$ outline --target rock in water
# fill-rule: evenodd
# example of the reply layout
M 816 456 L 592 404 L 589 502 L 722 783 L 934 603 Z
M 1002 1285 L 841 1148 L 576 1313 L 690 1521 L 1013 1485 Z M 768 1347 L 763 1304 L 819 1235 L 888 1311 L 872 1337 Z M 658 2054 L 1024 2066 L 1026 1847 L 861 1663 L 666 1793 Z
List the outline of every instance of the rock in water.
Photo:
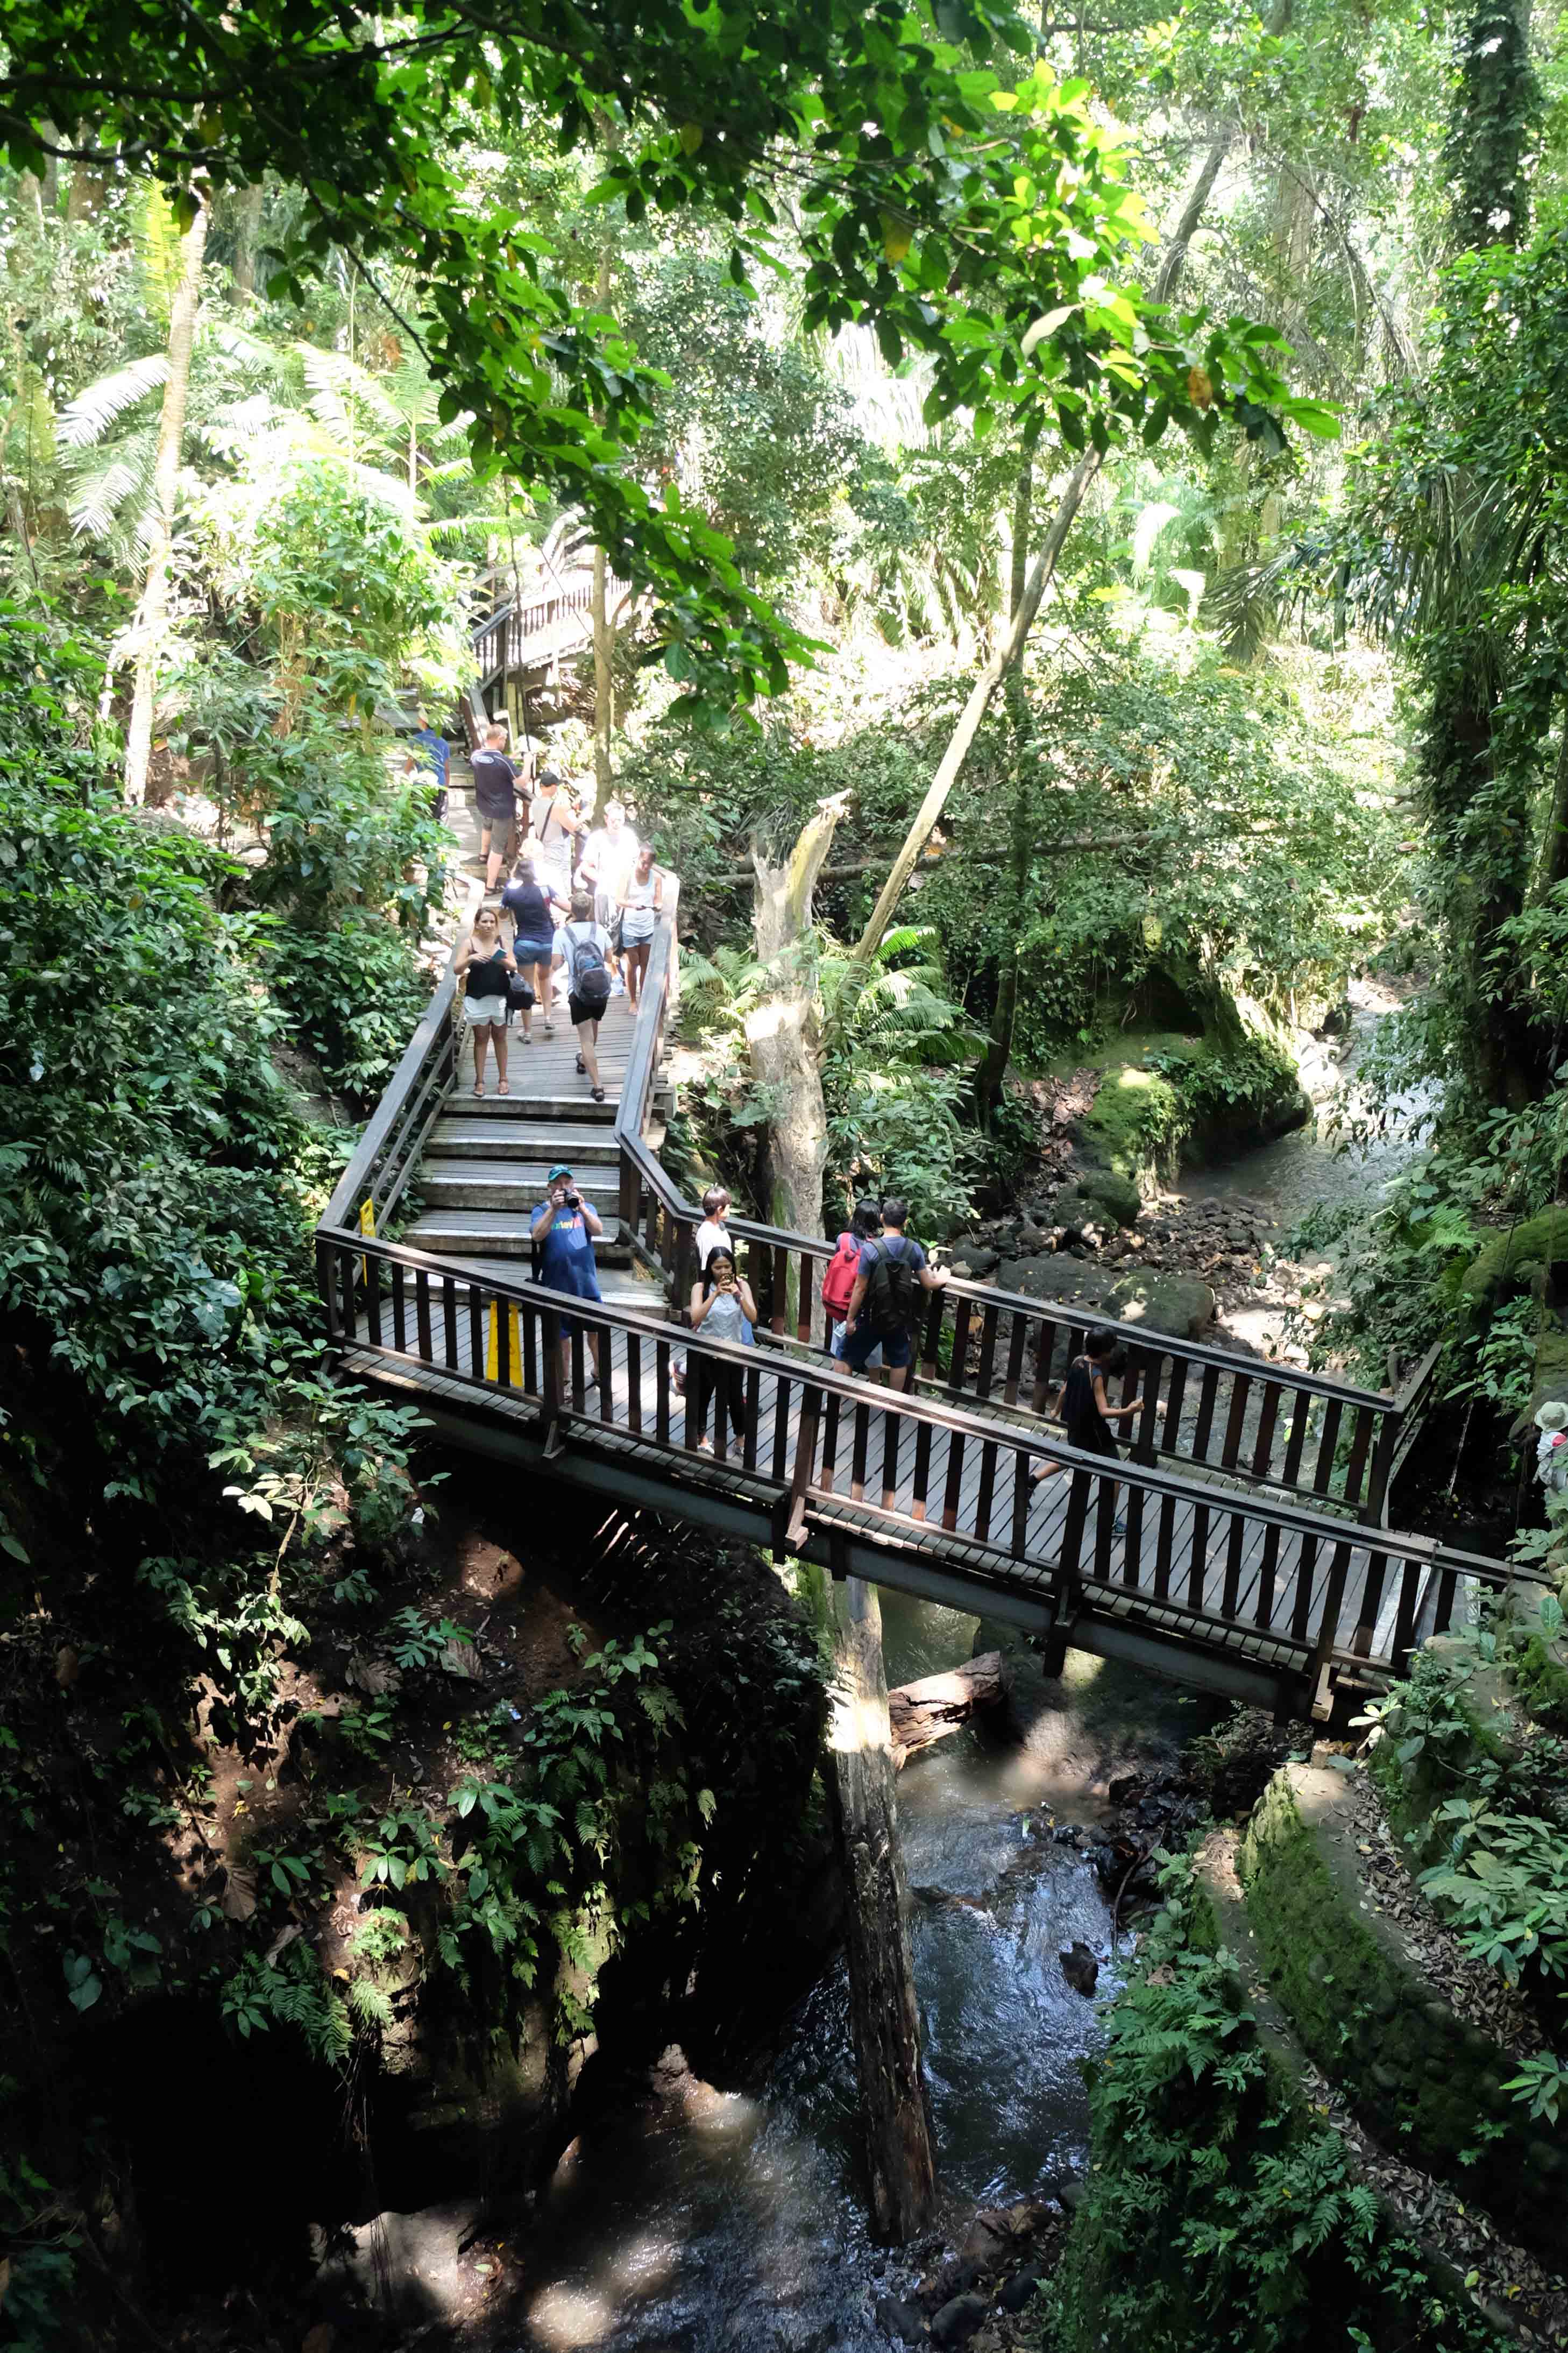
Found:
M 1100 1964 L 1092 1951 L 1079 1940 L 1076 1940 L 1069 1949 L 1059 1954 L 1063 1975 L 1069 1986 L 1085 1997 L 1092 1997 L 1096 1989 Z
M 933 2344 L 942 2347 L 960 2347 L 967 2343 L 986 2318 L 989 2307 L 987 2299 L 983 2295 L 969 2293 L 955 2297 L 938 2311 L 931 2324 L 931 2339 Z
M 918 2308 L 894 2295 L 885 2295 L 876 2299 L 875 2315 L 879 2326 L 895 2340 L 905 2345 L 919 2345 L 926 2339 L 924 2317 Z

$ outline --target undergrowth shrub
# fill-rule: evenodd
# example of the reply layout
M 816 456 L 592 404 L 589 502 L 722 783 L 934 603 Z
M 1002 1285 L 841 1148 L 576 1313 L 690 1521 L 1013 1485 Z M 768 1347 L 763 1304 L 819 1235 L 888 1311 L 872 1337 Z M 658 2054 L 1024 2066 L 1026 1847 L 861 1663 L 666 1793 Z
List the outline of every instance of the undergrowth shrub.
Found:
M 1165 1898 L 1135 1974 L 1110 2010 L 1104 2057 L 1090 2063 L 1091 2159 L 1086 2198 L 1049 2295 L 1042 2345 L 1053 2353 L 1098 2353 L 1100 2347 L 1137 2345 L 1142 2353 L 1282 2353 L 1290 2347 L 1357 2347 L 1382 2353 L 1490 2353 L 1504 2341 L 1436 2277 L 1418 2246 L 1396 2230 L 1371 2189 L 1357 2176 L 1342 2138 L 1306 2111 L 1262 2045 L 1231 1955 L 1202 1949 L 1211 1916 L 1185 1861 L 1166 1865 Z

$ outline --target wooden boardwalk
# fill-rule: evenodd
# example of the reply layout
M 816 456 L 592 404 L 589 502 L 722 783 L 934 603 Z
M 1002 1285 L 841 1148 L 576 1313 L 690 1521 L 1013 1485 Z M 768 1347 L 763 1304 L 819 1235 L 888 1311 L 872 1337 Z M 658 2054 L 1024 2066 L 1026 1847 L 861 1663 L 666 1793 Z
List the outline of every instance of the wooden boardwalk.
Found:
M 1390 1471 L 1411 1431 L 1410 1402 L 1135 1329 L 1127 1393 L 1142 1400 L 1124 1463 L 1075 1453 L 1042 1409 L 1053 1375 L 1080 1337 L 1067 1309 L 963 1284 L 931 1296 L 912 1396 L 851 1376 L 823 1353 L 814 1290 L 830 1243 L 731 1221 L 760 1309 L 757 1345 L 731 1349 L 680 1328 L 695 1217 L 660 1168 L 665 961 L 657 950 L 641 1020 L 616 997 L 601 1029 L 606 1103 L 594 1104 L 563 1015 L 553 1038 L 511 1048 L 511 1094 L 472 1097 L 470 1047 L 440 992 L 318 1229 L 318 1262 L 330 1336 L 353 1375 L 423 1407 L 444 1438 L 583 1485 L 1038 1629 L 1058 1659 L 1065 1642 L 1147 1661 L 1194 1682 L 1298 1708 L 1397 1669 L 1423 1631 L 1446 1626 L 1507 1570 L 1381 1525 Z M 553 1160 L 567 1161 L 605 1221 L 599 1309 L 558 1299 L 531 1282 L 529 1226 Z M 701 1428 L 692 1375 L 704 1363 L 745 1400 L 741 1434 L 711 1410 Z M 369 1202 L 375 1238 L 361 1231 L 357 1205 Z M 595 1381 L 591 1335 L 608 1377 Z

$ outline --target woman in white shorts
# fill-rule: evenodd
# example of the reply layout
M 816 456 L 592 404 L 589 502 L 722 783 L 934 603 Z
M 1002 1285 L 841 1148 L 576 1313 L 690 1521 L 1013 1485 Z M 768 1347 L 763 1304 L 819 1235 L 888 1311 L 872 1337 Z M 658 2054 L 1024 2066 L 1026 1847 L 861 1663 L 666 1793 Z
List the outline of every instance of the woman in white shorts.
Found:
M 464 1008 L 465 1021 L 473 1040 L 475 1097 L 485 1095 L 484 1072 L 487 1043 L 494 1043 L 499 1095 L 509 1094 L 507 1029 L 510 1021 L 509 980 L 517 971 L 516 958 L 501 935 L 497 910 L 482 906 L 476 916 L 473 930 L 457 951 L 454 961 L 455 971 L 467 979 Z
M 651 846 L 640 846 L 633 871 L 618 899 L 623 968 L 631 1012 L 637 1013 L 656 925 L 662 908 L 662 875 L 655 869 Z

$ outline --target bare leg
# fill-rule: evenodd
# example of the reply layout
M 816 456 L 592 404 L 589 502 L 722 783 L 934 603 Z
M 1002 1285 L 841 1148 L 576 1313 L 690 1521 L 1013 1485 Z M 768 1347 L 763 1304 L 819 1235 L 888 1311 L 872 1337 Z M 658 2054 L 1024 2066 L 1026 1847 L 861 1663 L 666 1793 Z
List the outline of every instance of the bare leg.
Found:
M 481 1096 L 484 1092 L 484 1068 L 487 1048 L 490 1034 L 489 1025 L 481 1024 L 472 1029 L 474 1064 L 474 1093 Z
M 498 846 L 489 847 L 490 834 L 487 828 L 486 839 L 487 850 L 487 893 L 493 893 L 497 891 L 505 859 L 507 837 L 501 833 Z
M 507 1027 L 503 1024 L 493 1028 L 491 1033 L 498 1073 L 498 1092 L 504 1095 L 510 1092 L 508 1079 L 508 1060 L 509 1042 Z
M 576 1024 L 576 1029 L 582 1059 L 593 1090 L 600 1091 L 601 1083 L 595 1051 L 598 1023 L 591 1021 Z

